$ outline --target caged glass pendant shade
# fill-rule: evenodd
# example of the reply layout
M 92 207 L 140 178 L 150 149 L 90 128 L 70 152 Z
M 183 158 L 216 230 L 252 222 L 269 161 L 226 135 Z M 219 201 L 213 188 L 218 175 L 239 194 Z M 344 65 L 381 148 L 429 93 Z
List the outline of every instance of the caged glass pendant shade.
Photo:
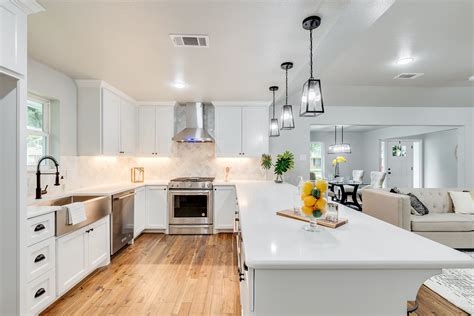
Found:
M 278 119 L 274 118 L 270 120 L 270 132 L 269 136 L 271 137 L 275 137 L 280 136 L 279 126 L 278 121 Z
M 295 127 L 293 114 L 292 110 L 292 106 L 287 104 L 283 106 L 282 111 L 281 119 L 282 123 L 281 128 L 283 130 L 293 129 Z
M 287 130 L 294 129 L 295 127 L 293 113 L 292 109 L 292 105 L 288 104 L 288 70 L 293 68 L 293 63 L 291 62 L 285 62 L 281 64 L 281 68 L 285 70 L 286 88 L 285 94 L 286 92 L 285 104 L 282 108 L 281 119 L 281 129 L 283 130 Z
M 272 86 L 268 88 L 270 89 L 268 90 L 272 91 L 273 98 L 272 107 L 272 118 L 270 121 L 270 126 L 269 136 L 272 137 L 276 137 L 280 136 L 280 130 L 278 120 L 275 116 L 275 92 L 279 90 L 278 86 Z
M 313 77 L 313 42 L 312 31 L 318 27 L 321 22 L 321 18 L 317 16 L 310 16 L 303 20 L 302 24 L 304 29 L 310 31 L 310 77 L 305 83 L 303 87 L 300 111 L 299 115 L 303 117 L 312 117 L 320 115 L 324 113 L 324 108 L 322 95 L 321 82 L 320 80 Z
M 308 81 L 306 81 L 303 87 L 301 104 L 300 111 L 300 116 L 311 117 L 319 115 L 324 113 L 324 108 L 323 104 L 321 87 L 321 83 L 319 79 L 310 78 Z

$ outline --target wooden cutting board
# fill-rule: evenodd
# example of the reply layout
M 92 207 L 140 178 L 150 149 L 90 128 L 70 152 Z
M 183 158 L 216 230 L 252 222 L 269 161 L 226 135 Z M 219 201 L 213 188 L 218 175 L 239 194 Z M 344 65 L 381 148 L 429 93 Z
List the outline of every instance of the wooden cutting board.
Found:
M 292 210 L 283 210 L 281 211 L 277 211 L 276 213 L 277 215 L 285 217 L 302 221 L 306 222 L 310 222 L 310 220 L 306 217 L 299 214 L 297 214 Z M 341 226 L 347 223 L 349 219 L 346 219 L 340 218 L 337 223 L 330 222 L 325 220 L 317 220 L 318 225 L 319 225 L 331 228 L 336 228 Z

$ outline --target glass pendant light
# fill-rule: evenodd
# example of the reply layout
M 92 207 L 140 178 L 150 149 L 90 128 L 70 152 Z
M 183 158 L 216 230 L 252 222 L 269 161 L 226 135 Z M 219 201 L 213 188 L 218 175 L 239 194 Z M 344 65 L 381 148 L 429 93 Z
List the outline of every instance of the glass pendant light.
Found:
M 273 95 L 272 112 L 273 111 L 272 117 L 270 121 L 270 132 L 269 136 L 271 137 L 275 137 L 280 136 L 280 132 L 279 127 L 278 120 L 275 116 L 275 91 L 279 90 L 278 86 L 272 86 L 268 88 L 270 89 L 268 90 L 272 91 Z
M 314 79 L 313 74 L 313 45 L 312 30 L 318 28 L 321 22 L 321 18 L 318 16 L 310 16 L 303 20 L 302 26 L 306 30 L 310 30 L 310 77 L 305 83 L 303 87 L 301 104 L 300 111 L 300 116 L 309 117 L 313 117 L 324 113 L 324 108 L 321 87 L 321 81 L 318 79 Z
M 292 107 L 293 106 L 288 104 L 288 70 L 294 67 L 292 62 L 285 62 L 281 64 L 281 68 L 285 70 L 286 76 L 286 91 L 285 106 L 284 104 L 282 108 L 281 121 L 281 129 L 284 130 L 294 129 L 295 128 Z
M 334 144 L 329 146 L 328 150 L 328 154 L 336 154 L 347 153 L 351 153 L 351 148 L 350 144 L 346 143 L 344 143 L 343 134 L 343 125 L 341 128 L 342 132 L 342 136 L 341 143 L 339 144 L 337 144 L 337 126 L 335 126 L 335 142 Z

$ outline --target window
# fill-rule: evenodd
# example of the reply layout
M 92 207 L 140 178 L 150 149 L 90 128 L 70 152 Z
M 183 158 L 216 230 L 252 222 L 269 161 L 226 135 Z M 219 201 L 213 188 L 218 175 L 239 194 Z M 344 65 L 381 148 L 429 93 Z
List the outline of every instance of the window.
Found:
M 310 171 L 312 174 L 313 172 L 316 179 L 319 179 L 324 177 L 324 158 L 323 147 L 324 149 L 323 143 L 319 142 L 312 142 L 310 145 Z
M 27 108 L 27 166 L 35 166 L 39 158 L 44 155 L 49 154 L 50 138 L 50 131 L 49 127 L 50 119 L 50 104 L 49 100 L 43 99 L 32 95 L 28 95 Z

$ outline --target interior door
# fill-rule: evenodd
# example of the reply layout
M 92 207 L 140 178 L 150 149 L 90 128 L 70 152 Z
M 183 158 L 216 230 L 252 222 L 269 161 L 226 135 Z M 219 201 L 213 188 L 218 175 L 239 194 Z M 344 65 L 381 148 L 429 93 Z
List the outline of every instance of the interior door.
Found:
M 229 107 L 223 106 L 215 108 L 215 120 L 216 156 L 225 157 L 241 157 L 242 151 L 242 107 Z
M 387 185 L 390 187 L 409 188 L 413 187 L 413 141 L 394 140 L 394 141 L 386 141 L 387 147 Z
M 105 155 L 115 155 L 119 154 L 120 150 L 119 146 L 120 136 L 120 109 L 121 101 L 120 97 L 111 92 L 106 89 L 102 89 L 103 93 L 102 100 L 102 153 Z
M 269 137 L 268 126 L 269 122 L 268 107 L 244 107 L 242 110 L 242 154 L 246 157 L 260 157 L 263 153 L 267 153 L 269 149 Z

